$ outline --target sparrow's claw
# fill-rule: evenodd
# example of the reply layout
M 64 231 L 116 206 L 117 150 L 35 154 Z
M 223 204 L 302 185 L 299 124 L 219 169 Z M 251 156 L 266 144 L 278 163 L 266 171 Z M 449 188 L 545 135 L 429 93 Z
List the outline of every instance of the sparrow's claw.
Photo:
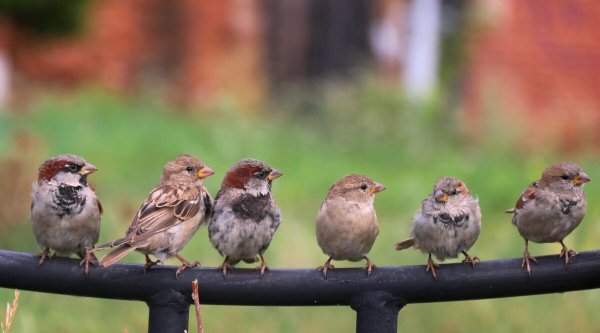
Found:
M 565 251 L 564 247 L 562 250 L 561 248 L 561 252 L 559 256 L 559 259 L 564 257 L 564 261 L 565 265 L 567 265 L 571 259 L 573 257 L 577 254 L 576 251 L 570 249 L 566 249 Z
M 262 279 L 264 275 L 265 271 L 269 269 L 267 264 L 263 257 L 262 253 L 259 253 L 259 257 L 261 261 L 261 262 L 260 266 L 255 269 L 260 270 L 260 278 Z
M 367 271 L 367 277 L 369 278 L 371 274 L 373 269 L 377 267 L 375 264 L 370 261 L 368 261 L 365 266 L 364 269 L 368 270 Z
M 256 270 L 260 270 L 260 278 L 262 279 L 265 273 L 265 271 L 269 269 L 267 263 L 263 261 L 260 266 L 256 267 Z
M 433 276 L 435 280 L 436 279 L 437 279 L 435 268 L 439 268 L 439 265 L 432 260 L 431 255 L 429 255 L 429 256 L 426 267 L 426 272 L 432 271 L 431 272 Z
M 530 277 L 531 275 L 530 261 L 532 261 L 537 264 L 538 263 L 536 258 L 530 255 L 528 251 L 525 251 L 522 263 L 522 268 L 525 267 Z
M 464 256 L 465 254 L 465 259 L 461 262 L 464 263 L 468 263 L 472 265 L 473 268 L 477 262 L 478 264 L 480 261 L 481 260 L 477 257 L 476 256 L 472 257 L 469 255 L 468 255 L 466 251 L 463 251 Z
M 575 250 L 570 249 L 561 241 L 562 248 L 559 257 L 559 259 L 564 257 L 564 261 L 565 265 L 567 265 L 572 257 L 573 257 L 577 254 Z
M 90 264 L 93 266 L 98 264 L 98 260 L 94 254 L 93 252 L 89 251 L 86 248 L 85 254 L 80 262 L 80 266 L 84 267 L 84 272 L 87 277 L 89 274 L 89 268 Z
M 149 256 L 147 255 L 145 255 L 146 259 L 146 263 L 144 265 L 144 272 L 145 274 L 147 270 L 153 266 L 158 264 L 162 264 L 162 261 L 158 259 L 155 261 L 151 260 Z
M 200 262 L 196 261 L 192 263 L 190 263 L 187 261 L 186 261 L 177 269 L 176 274 L 176 278 L 179 278 L 179 275 L 187 268 L 200 266 Z
M 323 271 L 323 275 L 324 279 L 326 279 L 327 271 L 333 269 L 334 269 L 334 267 L 331 263 L 332 257 L 330 257 L 324 264 L 323 266 L 320 266 L 316 269 Z
M 363 258 L 367 260 L 367 262 L 364 268 L 365 269 L 367 269 L 367 277 L 369 278 L 371 274 L 373 269 L 376 268 L 376 265 L 372 262 L 370 260 L 367 256 L 363 256 L 365 257 Z
M 48 248 L 46 248 L 41 252 L 36 255 L 41 257 L 38 263 L 38 267 L 41 267 L 43 264 L 46 258 L 50 258 L 50 249 Z
M 233 270 L 235 268 L 227 262 L 227 258 L 220 267 L 217 268 L 222 271 L 224 279 L 225 278 L 226 278 L 228 269 L 229 270 Z
M 177 253 L 174 254 L 174 255 L 182 264 L 178 269 L 176 272 L 176 278 L 178 278 L 181 273 L 182 272 L 187 268 L 192 267 L 196 267 L 200 265 L 201 264 L 197 261 L 196 261 L 193 263 L 191 263 Z

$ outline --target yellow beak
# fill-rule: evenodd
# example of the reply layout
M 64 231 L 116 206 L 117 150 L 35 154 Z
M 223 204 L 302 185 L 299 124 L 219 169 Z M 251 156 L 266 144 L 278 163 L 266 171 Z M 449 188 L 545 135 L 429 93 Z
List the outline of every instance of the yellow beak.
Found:
M 436 195 L 435 200 L 439 202 L 447 202 L 448 200 L 448 195 L 444 193 L 438 195 Z
M 376 184 L 369 188 L 368 193 L 371 194 L 377 193 L 382 191 L 386 189 L 387 188 L 383 185 L 379 183 L 376 183 Z
M 579 175 L 574 178 L 571 182 L 575 185 L 580 185 L 590 181 L 591 180 L 589 176 L 585 173 L 584 172 L 580 172 Z
M 86 163 L 81 169 L 79 172 L 81 175 L 87 175 L 92 173 L 98 170 L 95 166 L 89 163 Z
M 270 173 L 268 177 L 266 178 L 270 181 L 271 181 L 282 176 L 284 174 L 280 171 L 275 169 L 273 169 Z
M 205 166 L 198 171 L 197 176 L 200 178 L 204 178 L 214 174 L 214 171 L 210 168 L 207 166 Z

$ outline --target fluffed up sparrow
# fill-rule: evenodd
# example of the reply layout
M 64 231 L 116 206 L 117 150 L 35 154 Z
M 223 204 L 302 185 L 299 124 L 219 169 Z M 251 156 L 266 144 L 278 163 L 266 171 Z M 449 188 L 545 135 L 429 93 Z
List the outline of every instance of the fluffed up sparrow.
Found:
M 586 201 L 583 190 L 584 184 L 590 181 L 589 177 L 577 164 L 570 162 L 561 162 L 548 167 L 543 173 L 540 179 L 530 184 L 521 194 L 513 209 L 506 211 L 513 214 L 512 222 L 517 228 L 520 234 L 525 240 L 525 248 L 522 266 L 526 268 L 527 272 L 531 275 L 530 261 L 538 262 L 535 258 L 528 253 L 528 240 L 538 243 L 547 243 L 558 242 L 563 246 L 559 258 L 564 258 L 565 266 L 576 252 L 567 248 L 563 241 L 579 224 L 585 215 Z
M 39 266 L 43 264 L 51 249 L 57 254 L 67 255 L 75 253 L 82 258 L 80 265 L 84 267 L 84 273 L 88 274 L 90 263 L 94 264 L 97 260 L 93 254 L 86 252 L 98 241 L 100 229 L 100 219 L 102 212 L 102 206 L 98 200 L 95 192 L 87 180 L 88 175 L 94 172 L 98 169 L 79 156 L 68 154 L 54 156 L 42 163 L 39 169 L 37 182 L 32 185 L 31 219 L 34 233 L 38 244 L 45 249 L 40 254 Z
M 332 260 L 341 260 L 358 261 L 362 259 L 368 260 L 365 266 L 368 277 L 376 266 L 367 256 L 374 243 L 379 231 L 377 217 L 374 207 L 375 194 L 385 189 L 384 186 L 363 175 L 352 174 L 342 178 L 331 187 L 319 211 L 316 221 L 316 232 L 318 244 L 324 253 L 330 257 L 319 269 L 323 271 L 324 278 L 326 278 L 327 271 L 333 269 Z
M 148 196 L 134 216 L 124 237 L 102 245 L 98 248 L 114 247 L 114 249 L 100 260 L 100 266 L 107 267 L 116 262 L 132 251 L 136 250 L 144 254 L 146 259 L 144 270 L 173 256 L 182 262 L 176 273 L 177 278 L 183 270 L 189 267 L 198 266 L 197 262 L 192 264 L 178 254 L 192 237 L 202 223 L 206 222 L 212 212 L 213 200 L 203 184 L 204 178 L 214 174 L 213 170 L 201 161 L 189 155 L 181 155 L 165 164 L 159 184 L 151 190 Z M 150 254 L 157 258 L 156 262 L 150 259 Z
M 228 270 L 241 260 L 248 263 L 256 262 L 258 256 L 261 262 L 259 267 L 261 279 L 268 267 L 263 256 L 271 241 L 273 236 L 281 221 L 281 216 L 271 192 L 273 180 L 284 174 L 260 161 L 253 159 L 244 159 L 231 167 L 227 172 L 215 200 L 215 209 L 208 228 L 210 240 L 219 253 L 225 257 L 223 264 L 219 267 L 225 278 Z
M 396 249 L 401 250 L 413 246 L 425 253 L 429 254 L 426 271 L 431 271 L 433 277 L 437 279 L 436 268 L 440 267 L 430 258 L 433 253 L 441 262 L 447 258 L 456 258 L 461 252 L 465 257 L 464 263 L 469 263 L 474 266 L 479 259 L 475 257 L 471 257 L 467 252 L 477 240 L 481 225 L 481 215 L 478 200 L 472 196 L 464 182 L 456 178 L 450 177 L 441 177 L 435 184 L 433 192 L 422 201 L 421 209 L 413 216 L 413 226 L 411 238 L 396 244 Z

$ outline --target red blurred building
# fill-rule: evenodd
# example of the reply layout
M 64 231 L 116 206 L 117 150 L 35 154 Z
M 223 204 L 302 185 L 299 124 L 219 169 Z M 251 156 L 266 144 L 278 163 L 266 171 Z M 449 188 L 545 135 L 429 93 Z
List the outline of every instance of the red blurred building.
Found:
M 588 146 L 598 149 L 600 141 L 600 27 L 597 22 L 600 15 L 600 1 L 594 0 L 485 0 L 476 9 L 476 29 L 469 33 L 468 48 L 464 77 L 464 87 L 461 96 L 469 124 L 477 131 L 486 129 L 486 122 L 501 120 L 501 125 L 509 126 L 511 131 L 518 131 L 526 148 L 544 147 L 552 140 L 559 138 L 561 148 L 579 150 Z
M 85 28 L 76 36 L 47 40 L 29 36 L 0 20 L 0 51 L 4 50 L 12 68 L 13 94 L 17 95 L 31 86 L 60 83 L 61 88 L 91 82 L 119 91 L 148 88 L 165 92 L 178 102 L 206 104 L 223 95 L 232 94 L 246 106 L 260 106 L 268 89 L 283 81 L 298 81 L 333 71 L 336 75 L 355 65 L 358 59 L 370 59 L 368 37 L 381 18 L 391 19 L 399 25 L 412 23 L 400 12 L 385 15 L 389 10 L 409 11 L 409 0 L 322 0 L 206 1 L 184 0 L 105 0 L 90 2 Z M 520 132 L 525 147 L 545 146 L 547 141 L 559 137 L 566 150 L 575 145 L 597 145 L 600 141 L 600 32 L 597 22 L 600 12 L 600 0 L 479 0 L 466 3 L 462 14 L 469 14 L 459 99 L 471 134 L 475 136 L 490 124 L 508 126 L 512 132 Z M 391 54 L 392 64 L 382 63 L 381 69 L 394 72 L 391 77 L 402 75 L 403 56 Z M 406 29 L 393 27 L 382 31 L 397 33 L 397 40 L 406 41 Z M 407 52 L 401 41 L 392 52 Z M 375 60 L 386 62 L 375 50 Z M 440 2 L 445 6 L 459 0 Z

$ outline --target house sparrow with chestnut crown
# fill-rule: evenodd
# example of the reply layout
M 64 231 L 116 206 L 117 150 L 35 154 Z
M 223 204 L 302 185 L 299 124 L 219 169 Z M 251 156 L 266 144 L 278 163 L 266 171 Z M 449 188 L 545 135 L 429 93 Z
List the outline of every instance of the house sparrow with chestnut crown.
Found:
M 583 190 L 584 184 L 590 181 L 589 177 L 577 164 L 569 162 L 561 162 L 548 167 L 543 173 L 541 179 L 535 181 L 524 190 L 513 209 L 506 211 L 513 214 L 512 221 L 525 241 L 525 248 L 522 266 L 526 268 L 527 272 L 531 275 L 530 261 L 537 262 L 535 258 L 528 253 L 528 240 L 538 243 L 547 243 L 558 242 L 563 246 L 559 258 L 564 258 L 565 266 L 576 252 L 567 248 L 563 241 L 579 224 L 585 215 L 586 201 Z
M 330 188 L 328 194 L 319 211 L 316 221 L 316 232 L 318 244 L 324 253 L 330 257 L 319 269 L 323 271 L 324 278 L 326 278 L 327 271 L 333 269 L 332 260 L 341 260 L 358 261 L 362 259 L 368 260 L 365 266 L 368 278 L 375 266 L 367 256 L 374 243 L 379 231 L 376 213 L 374 207 L 374 200 L 375 194 L 385 189 L 384 186 L 363 175 L 352 174 L 342 178 Z
M 221 255 L 225 256 L 223 263 L 219 268 L 226 278 L 227 271 L 241 260 L 248 263 L 255 262 L 258 256 L 261 262 L 259 268 L 261 279 L 268 267 L 263 256 L 271 241 L 273 236 L 281 221 L 281 216 L 271 192 L 272 181 L 283 175 L 283 173 L 256 159 L 244 159 L 231 167 L 227 172 L 215 200 L 215 209 L 208 230 L 211 242 Z
M 189 267 L 198 266 L 197 262 L 192 264 L 178 254 L 188 242 L 203 222 L 207 222 L 212 212 L 213 200 L 203 184 L 203 180 L 214 173 L 212 169 L 196 158 L 189 155 L 181 155 L 165 164 L 159 184 L 153 188 L 133 218 L 125 236 L 99 247 L 100 248 L 112 247 L 116 248 L 100 260 L 100 266 L 107 267 L 116 262 L 132 251 L 136 250 L 144 254 L 146 259 L 144 270 L 173 256 L 182 262 L 176 273 L 177 278 L 183 270 Z M 150 259 L 150 254 L 157 258 L 156 262 Z
M 84 267 L 84 273 L 88 274 L 90 263 L 94 264 L 97 260 L 93 254 L 87 252 L 87 249 L 92 248 L 99 238 L 100 226 L 100 217 L 102 213 L 102 206 L 98 200 L 95 192 L 87 180 L 88 175 L 94 172 L 98 169 L 79 156 L 68 154 L 54 156 L 42 163 L 39 169 L 37 182 L 32 186 L 31 220 L 37 243 L 45 249 L 40 254 L 39 266 L 42 265 L 52 249 L 58 254 L 67 255 L 75 253 L 82 258 L 80 265 Z
M 435 268 L 440 267 L 430 258 L 433 253 L 441 262 L 447 258 L 456 258 L 461 252 L 465 257 L 463 263 L 469 263 L 473 266 L 480 260 L 476 257 L 471 257 L 467 252 L 476 241 L 480 232 L 481 222 L 481 215 L 478 200 L 472 196 L 465 184 L 459 179 L 451 177 L 441 177 L 435 184 L 433 192 L 422 201 L 421 209 L 417 212 L 413 218 L 412 238 L 396 244 L 396 250 L 401 250 L 413 246 L 425 253 L 429 254 L 426 271 L 431 271 L 433 277 L 437 278 Z

